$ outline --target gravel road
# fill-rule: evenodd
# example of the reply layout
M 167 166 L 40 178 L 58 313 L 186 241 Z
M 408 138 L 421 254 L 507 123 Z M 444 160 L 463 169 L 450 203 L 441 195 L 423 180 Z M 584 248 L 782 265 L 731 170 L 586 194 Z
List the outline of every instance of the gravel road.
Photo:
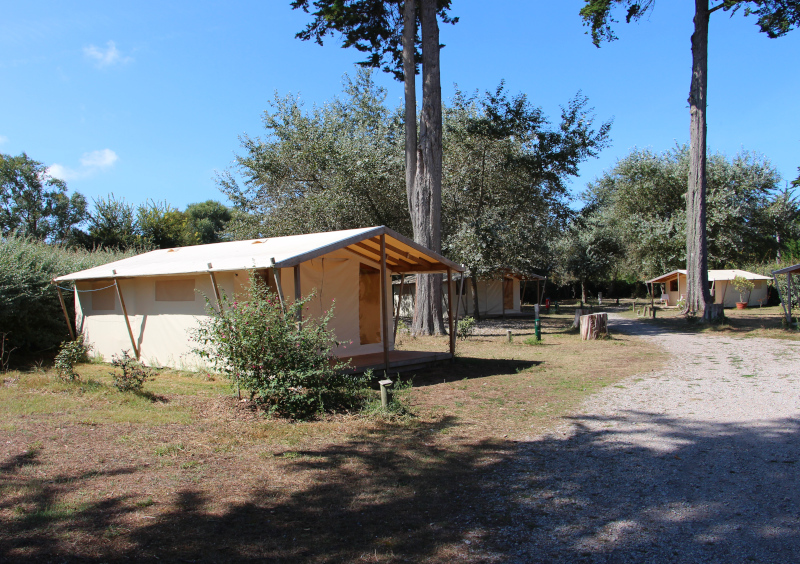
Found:
M 662 372 L 640 375 L 606 389 L 589 399 L 566 424 L 520 445 L 520 454 L 506 475 L 504 501 L 512 507 L 509 523 L 499 534 L 503 562 L 722 562 L 800 563 L 800 342 L 664 332 L 647 324 L 618 318 L 611 320 L 611 330 L 635 334 L 657 342 L 672 354 L 668 367 Z

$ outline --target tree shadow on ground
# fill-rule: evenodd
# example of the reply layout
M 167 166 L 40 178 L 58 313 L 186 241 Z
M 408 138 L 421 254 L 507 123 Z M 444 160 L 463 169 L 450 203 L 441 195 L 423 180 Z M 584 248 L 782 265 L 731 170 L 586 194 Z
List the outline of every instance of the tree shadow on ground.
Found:
M 493 359 L 460 356 L 455 359 L 454 364 L 444 364 L 430 367 L 415 373 L 413 381 L 415 387 L 442 384 L 442 383 L 518 373 L 529 369 L 542 363 L 542 361 Z
M 0 561 L 108 561 L 158 558 L 163 561 L 378 562 L 647 562 L 792 562 L 800 552 L 799 421 L 787 420 L 748 425 L 689 422 L 648 413 L 628 413 L 615 418 L 575 418 L 576 432 L 519 443 L 499 439 L 457 444 L 435 439 L 455 424 L 447 418 L 432 426 L 390 424 L 355 435 L 337 444 L 293 452 L 293 459 L 282 460 L 280 479 L 267 480 L 256 474 L 224 477 L 241 485 L 242 498 L 219 503 L 214 490 L 222 477 L 181 487 L 148 518 L 128 522 L 111 538 L 107 532 L 121 517 L 137 511 L 124 494 L 98 501 L 72 513 L 37 521 L 3 515 L 0 530 Z M 37 490 L 42 508 L 58 504 L 55 488 L 42 488 L 40 477 L 22 485 Z M 92 477 L 78 475 L 58 482 L 74 491 L 86 486 Z M 645 430 L 657 439 L 646 444 L 640 442 Z M 142 472 L 142 468 L 117 468 L 107 472 Z

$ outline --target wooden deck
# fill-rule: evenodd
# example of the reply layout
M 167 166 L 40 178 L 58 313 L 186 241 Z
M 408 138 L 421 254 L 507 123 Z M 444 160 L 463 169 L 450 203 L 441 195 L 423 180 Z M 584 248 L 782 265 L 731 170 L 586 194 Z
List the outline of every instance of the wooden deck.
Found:
M 449 361 L 453 358 L 450 353 L 440 352 L 412 351 L 389 351 L 389 373 L 398 373 L 427 367 L 443 362 Z M 384 370 L 383 352 L 347 357 L 340 357 L 342 361 L 350 360 L 351 368 L 344 372 L 348 373 L 363 373 L 370 369 L 378 373 Z

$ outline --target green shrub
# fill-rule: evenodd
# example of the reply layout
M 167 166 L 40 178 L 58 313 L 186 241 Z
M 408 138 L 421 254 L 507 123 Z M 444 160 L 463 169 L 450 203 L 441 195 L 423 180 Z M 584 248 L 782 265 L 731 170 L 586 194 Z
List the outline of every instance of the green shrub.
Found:
M 83 250 L 72 250 L 29 238 L 10 235 L 0 240 L 0 333 L 8 333 L 8 347 L 18 348 L 20 353 L 29 354 L 55 349 L 68 335 L 68 330 L 52 279 L 58 276 L 103 264 L 132 255 L 136 251 L 122 252 L 99 250 L 91 252 Z M 60 283 L 67 291 L 63 292 L 67 309 L 72 318 L 74 310 L 74 301 L 70 283 Z
M 527 337 L 523 342 L 525 344 L 531 346 L 536 346 L 541 345 L 543 344 L 542 340 L 538 338 L 534 335 L 534 336 Z
M 467 316 L 458 321 L 457 328 L 457 336 L 463 340 L 465 340 L 469 337 L 473 335 L 476 326 L 476 322 L 474 318 L 470 316 Z
M 129 355 L 129 351 L 125 350 L 121 355 L 112 355 L 112 365 L 122 371 L 115 370 L 111 373 L 113 380 L 113 384 L 120 392 L 140 392 L 143 388 L 145 382 L 153 379 L 153 375 L 152 370 L 146 367 L 139 361 Z
M 80 379 L 79 374 L 74 370 L 74 366 L 79 363 L 88 361 L 88 352 L 89 348 L 85 345 L 82 334 L 76 340 L 62 342 L 59 353 L 55 356 L 54 367 L 57 375 L 61 380 L 68 381 L 76 381 Z
M 741 276 L 736 276 L 730 284 L 739 292 L 740 302 L 745 302 L 744 295 L 746 292 L 748 295 L 748 302 L 749 300 L 749 294 L 751 293 L 755 286 L 754 282 Z
M 192 339 L 199 344 L 193 351 L 227 376 L 237 386 L 247 391 L 272 414 L 298 419 L 308 419 L 325 412 L 360 409 L 366 397 L 366 377 L 342 374 L 346 364 L 332 359 L 332 348 L 338 345 L 334 333 L 326 327 L 332 316 L 332 309 L 319 319 L 305 318 L 298 324 L 296 315 L 313 296 L 289 304 L 285 313 L 277 295 L 268 289 L 261 278 L 251 273 L 249 290 L 243 298 L 230 298 L 224 293 L 221 297 L 221 313 L 207 301 L 209 318 L 201 322 Z

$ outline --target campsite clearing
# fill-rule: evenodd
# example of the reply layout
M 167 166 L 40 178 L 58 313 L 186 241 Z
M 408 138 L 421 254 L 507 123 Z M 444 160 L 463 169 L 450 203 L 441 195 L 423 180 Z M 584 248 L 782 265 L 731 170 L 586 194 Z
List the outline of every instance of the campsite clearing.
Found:
M 307 424 L 265 419 L 245 403 L 238 402 L 218 377 L 164 370 L 146 386 L 147 396 L 124 395 L 111 388 L 108 365 L 80 365 L 83 385 L 56 384 L 49 371 L 11 372 L 1 375 L 0 410 L 6 415 L 0 426 L 0 559 L 17 560 L 154 558 L 211 561 L 262 558 L 278 562 L 366 561 L 371 562 L 484 560 L 484 555 L 472 549 L 470 537 L 481 534 L 483 517 L 498 525 L 508 518 L 504 508 L 489 505 L 490 493 L 499 483 L 495 474 L 523 437 L 540 431 L 596 390 L 633 374 L 658 368 L 666 357 L 657 347 L 628 336 L 588 344 L 566 330 L 569 313 L 545 319 L 542 345 L 530 346 L 523 341 L 534 332 L 532 320 L 506 319 L 516 338 L 508 344 L 502 319 L 483 323 L 480 335 L 458 343 L 457 361 L 418 374 L 411 395 L 415 417 L 335 416 Z M 440 349 L 447 338 L 426 338 L 399 345 Z

